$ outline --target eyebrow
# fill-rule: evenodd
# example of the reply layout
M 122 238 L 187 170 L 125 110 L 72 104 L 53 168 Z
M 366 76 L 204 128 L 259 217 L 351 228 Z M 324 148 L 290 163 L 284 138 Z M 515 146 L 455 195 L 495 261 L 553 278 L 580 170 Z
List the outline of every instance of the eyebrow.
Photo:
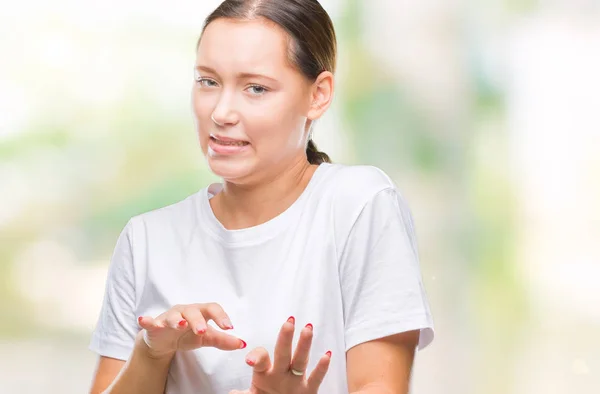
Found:
M 236 77 L 240 79 L 265 78 L 274 82 L 278 82 L 275 78 L 267 76 L 266 75 L 257 73 L 242 72 L 237 74 L 236 73 Z M 202 71 L 214 74 L 218 74 L 214 69 L 207 66 L 199 65 L 198 65 L 194 68 L 199 71 Z

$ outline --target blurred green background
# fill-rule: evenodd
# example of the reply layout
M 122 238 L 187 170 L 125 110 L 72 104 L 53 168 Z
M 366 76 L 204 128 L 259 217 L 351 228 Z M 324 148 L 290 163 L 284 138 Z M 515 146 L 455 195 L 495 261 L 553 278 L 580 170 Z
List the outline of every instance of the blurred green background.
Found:
M 318 126 L 315 140 L 337 163 L 378 165 L 393 177 L 410 204 L 417 226 L 423 275 L 436 323 L 437 337 L 432 346 L 417 356 L 413 385 L 414 394 L 600 393 L 600 71 L 600 3 L 596 1 L 485 0 L 481 1 L 322 0 L 337 26 L 340 53 L 335 104 Z M 96 358 L 86 347 L 100 308 L 107 266 L 118 234 L 131 216 L 181 200 L 215 179 L 206 166 L 195 138 L 190 106 L 195 44 L 204 18 L 219 1 L 86 1 L 60 0 L 50 3 L 30 0 L 3 6 L 0 12 L 0 388 L 1 393 L 82 393 L 88 389 Z

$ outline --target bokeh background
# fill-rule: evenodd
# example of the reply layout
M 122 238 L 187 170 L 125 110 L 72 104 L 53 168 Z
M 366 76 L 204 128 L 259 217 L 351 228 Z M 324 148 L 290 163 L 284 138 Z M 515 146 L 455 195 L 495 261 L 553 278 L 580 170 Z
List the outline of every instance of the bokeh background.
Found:
M 337 162 L 374 164 L 391 174 L 410 204 L 416 220 L 424 279 L 436 321 L 437 336 L 432 346 L 417 356 L 412 391 L 418 394 L 543 394 L 600 393 L 600 2 L 591 0 L 322 0 L 337 26 L 340 53 L 337 95 L 332 109 L 317 127 L 315 140 Z M 131 216 L 178 201 L 214 180 L 204 162 L 194 134 L 190 103 L 195 45 L 204 17 L 219 3 L 215 0 L 141 1 L 26 0 L 3 3 L 0 12 L 0 393 L 86 393 L 97 357 L 86 348 L 100 308 L 108 262 L 118 234 Z

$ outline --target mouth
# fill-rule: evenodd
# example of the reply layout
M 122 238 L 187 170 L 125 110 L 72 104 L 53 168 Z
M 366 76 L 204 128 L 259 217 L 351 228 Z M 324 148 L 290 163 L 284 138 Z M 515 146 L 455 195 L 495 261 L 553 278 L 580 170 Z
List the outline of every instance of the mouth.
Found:
M 215 143 L 222 146 L 241 146 L 239 147 L 245 146 L 250 144 L 246 141 L 223 137 L 217 136 L 211 134 L 210 136 L 210 140 Z

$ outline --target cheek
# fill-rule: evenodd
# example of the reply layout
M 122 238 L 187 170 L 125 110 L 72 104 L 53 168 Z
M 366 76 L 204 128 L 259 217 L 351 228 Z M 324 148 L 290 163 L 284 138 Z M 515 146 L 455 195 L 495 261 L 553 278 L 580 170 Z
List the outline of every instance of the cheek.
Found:
M 192 98 L 192 105 L 193 113 L 197 131 L 199 137 L 207 137 L 210 133 L 211 120 L 211 116 L 214 106 L 211 99 L 205 95 L 201 95 L 197 92 L 194 92 Z M 201 141 L 205 138 L 201 138 Z
M 265 149 L 281 149 L 287 146 L 294 148 L 302 136 L 305 123 L 305 119 L 298 107 L 289 101 L 284 100 L 283 102 L 272 102 L 266 103 L 260 108 L 252 108 L 248 109 L 246 118 L 247 132 L 248 137 L 259 147 Z
M 194 119 L 196 127 L 196 131 L 202 152 L 205 156 L 208 151 L 208 140 L 210 132 L 210 117 L 213 109 L 210 99 L 204 95 L 200 95 L 197 91 L 193 91 L 192 96 L 192 107 Z

